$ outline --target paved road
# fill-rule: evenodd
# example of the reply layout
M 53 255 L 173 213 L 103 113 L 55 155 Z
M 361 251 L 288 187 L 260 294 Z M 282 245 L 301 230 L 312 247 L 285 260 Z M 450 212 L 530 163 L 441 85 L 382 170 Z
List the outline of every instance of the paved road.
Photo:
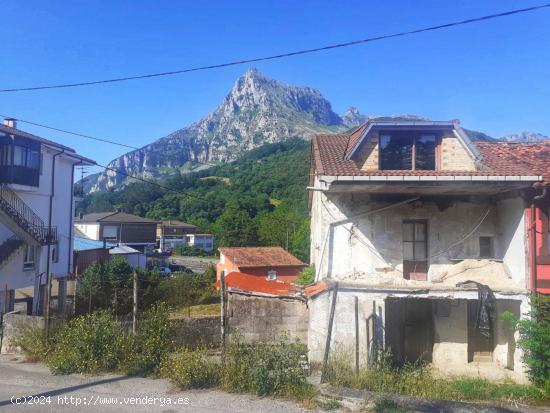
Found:
M 20 358 L 2 354 L 0 358 L 0 412 L 133 412 L 248 412 L 252 413 L 263 412 L 267 413 L 274 412 L 290 413 L 310 411 L 292 403 L 266 398 L 258 398 L 248 395 L 229 394 L 212 390 L 180 392 L 165 380 L 155 380 L 114 375 L 88 376 L 77 375 L 53 376 L 43 364 L 23 363 Z M 31 399 L 43 404 L 12 404 L 12 397 L 21 397 L 31 395 L 38 396 Z

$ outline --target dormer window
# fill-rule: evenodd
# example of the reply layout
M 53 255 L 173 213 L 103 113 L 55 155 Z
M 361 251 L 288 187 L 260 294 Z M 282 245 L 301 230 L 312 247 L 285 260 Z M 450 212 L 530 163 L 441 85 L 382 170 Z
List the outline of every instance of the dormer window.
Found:
M 380 134 L 380 170 L 436 170 L 436 155 L 437 135 L 428 133 L 413 133 L 404 131 L 388 132 L 382 131 Z

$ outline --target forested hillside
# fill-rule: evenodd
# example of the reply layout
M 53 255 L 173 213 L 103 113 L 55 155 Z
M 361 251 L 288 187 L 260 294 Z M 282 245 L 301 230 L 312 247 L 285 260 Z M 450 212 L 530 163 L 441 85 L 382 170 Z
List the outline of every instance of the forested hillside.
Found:
M 269 144 L 248 152 L 239 160 L 222 164 L 200 172 L 180 175 L 161 182 L 163 186 L 173 189 L 178 192 L 164 190 L 157 186 L 139 182 L 132 183 L 117 191 L 110 191 L 87 195 L 80 204 L 80 211 L 87 213 L 119 210 L 154 219 L 179 219 L 199 226 L 201 230 L 216 233 L 217 246 L 278 245 L 289 249 L 302 259 L 307 260 L 309 253 L 309 222 L 307 208 L 307 183 L 309 167 L 309 143 L 297 139 L 281 143 Z

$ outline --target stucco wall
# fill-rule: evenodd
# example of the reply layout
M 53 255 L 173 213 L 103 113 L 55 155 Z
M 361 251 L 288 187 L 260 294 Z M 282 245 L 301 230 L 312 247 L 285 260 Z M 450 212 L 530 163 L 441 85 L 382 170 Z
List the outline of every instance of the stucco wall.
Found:
M 72 227 L 73 205 L 71 201 L 73 186 L 72 178 L 73 160 L 61 155 L 55 159 L 55 178 L 54 195 L 52 205 L 52 226 L 56 226 L 59 243 L 58 247 L 59 255 L 57 262 L 51 262 L 50 271 L 55 277 L 64 277 L 70 272 L 72 259 Z M 42 151 L 43 159 L 39 184 L 37 188 L 19 185 L 11 185 L 20 198 L 43 220 L 44 224 L 48 226 L 49 212 L 49 202 L 51 191 L 51 180 L 53 160 L 53 156 L 56 152 L 44 147 Z M 24 248 L 22 249 L 10 259 L 8 263 L 3 266 L 0 272 L 0 288 L 4 289 L 7 283 L 8 289 L 21 288 L 33 285 L 36 275 L 46 271 L 47 247 L 43 246 L 37 248 L 35 270 L 23 271 Z M 11 231 L 4 225 L 0 223 L 0 242 L 12 235 Z
M 270 342 L 278 340 L 284 335 L 291 340 L 298 339 L 303 343 L 307 343 L 308 331 L 308 313 L 307 304 L 303 301 L 295 299 L 276 298 L 244 295 L 233 293 L 228 293 L 227 313 L 227 336 L 229 341 L 239 337 L 246 342 Z

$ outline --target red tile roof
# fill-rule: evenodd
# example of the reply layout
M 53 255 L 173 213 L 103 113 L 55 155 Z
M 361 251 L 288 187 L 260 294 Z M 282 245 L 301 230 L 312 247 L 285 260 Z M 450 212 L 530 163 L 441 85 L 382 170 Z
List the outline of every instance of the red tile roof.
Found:
M 545 182 L 550 183 L 550 140 L 546 140 L 541 142 L 533 142 L 523 143 L 505 142 L 491 143 L 479 142 L 477 145 L 484 155 L 484 163 L 493 163 L 491 162 L 521 165 L 532 172 L 534 174 L 543 176 Z
M 276 296 L 295 296 L 301 293 L 300 288 L 289 283 L 278 280 L 269 280 L 262 276 L 253 275 L 239 272 L 232 272 L 225 276 L 225 280 L 226 288 L 230 290 L 234 290 L 246 292 L 265 294 Z
M 308 266 L 281 247 L 224 247 L 219 249 L 220 252 L 240 268 L 263 267 L 290 266 Z
M 342 176 L 410 175 L 415 176 L 421 175 L 426 176 L 470 176 L 533 175 L 550 174 L 550 141 L 535 143 L 518 144 L 499 142 L 492 143 L 480 142 L 474 143 L 481 153 L 483 169 L 476 171 L 407 171 L 381 170 L 365 171 L 360 169 L 355 161 L 346 159 L 346 154 L 355 144 L 364 130 L 364 126 L 351 134 L 315 135 L 312 139 L 312 157 L 315 168 L 315 173 L 319 175 Z

